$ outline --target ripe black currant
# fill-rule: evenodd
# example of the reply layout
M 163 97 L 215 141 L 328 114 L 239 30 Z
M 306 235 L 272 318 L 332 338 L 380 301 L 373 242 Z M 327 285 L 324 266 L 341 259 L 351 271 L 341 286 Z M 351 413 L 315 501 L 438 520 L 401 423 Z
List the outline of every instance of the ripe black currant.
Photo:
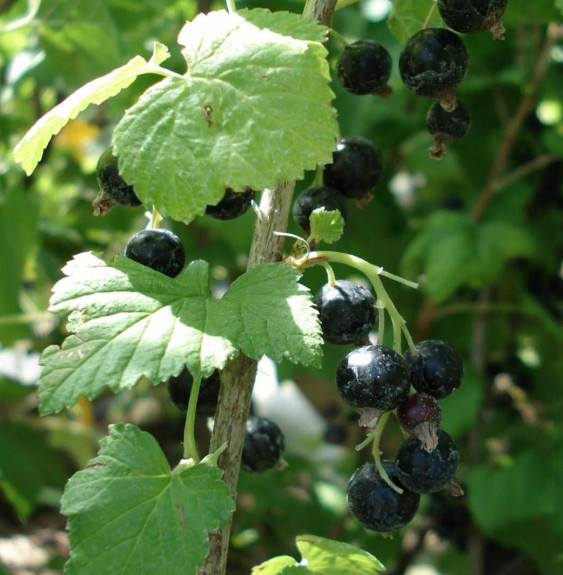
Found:
M 346 201 L 336 190 L 322 186 L 308 189 L 301 193 L 296 199 L 293 205 L 293 216 L 295 221 L 306 234 L 310 234 L 311 230 L 309 218 L 312 212 L 316 209 L 324 207 L 326 211 L 330 211 L 339 210 L 344 220 L 347 220 L 348 212 Z
M 210 417 L 214 416 L 216 410 L 220 388 L 220 372 L 216 370 L 208 377 L 202 378 L 199 391 L 196 412 L 198 415 Z M 168 393 L 171 400 L 180 411 L 185 413 L 188 407 L 191 391 L 193 384 L 193 377 L 186 367 L 178 376 L 172 377 L 168 380 L 167 385 Z
M 247 189 L 241 192 L 236 192 L 230 188 L 227 188 L 223 197 L 216 205 L 208 205 L 206 208 L 206 215 L 219 220 L 228 220 L 236 218 L 242 215 L 248 210 L 255 195 L 255 190 Z
M 141 202 L 135 193 L 133 186 L 128 185 L 119 173 L 118 164 L 118 158 L 113 153 L 113 146 L 109 146 L 100 157 L 97 164 L 96 171 L 100 192 L 93 202 L 94 211 L 94 215 L 106 215 L 116 204 L 133 207 L 141 205 Z
M 171 231 L 164 229 L 150 229 L 138 232 L 130 239 L 125 249 L 125 256 L 137 262 L 172 278 L 177 276 L 184 267 L 186 257 L 184 248 L 178 237 Z
M 466 75 L 468 66 L 468 52 L 463 42 L 455 33 L 443 28 L 427 28 L 417 32 L 408 40 L 400 55 L 399 64 L 400 77 L 410 91 L 417 95 L 438 99 L 445 110 L 450 111 L 454 110 L 456 106 L 455 89 Z
M 347 198 L 363 198 L 378 183 L 383 167 L 383 157 L 379 149 L 368 139 L 361 137 L 350 137 L 340 141 L 333 155 L 333 164 L 327 164 L 324 169 L 324 185 L 335 189 Z
M 402 402 L 398 405 L 396 414 L 399 423 L 403 429 L 412 434 L 420 441 L 424 449 L 431 451 L 435 448 L 438 440 L 437 435 L 437 430 L 442 418 L 442 414 L 441 409 L 436 399 L 430 395 L 423 393 L 416 393 L 409 396 Z
M 255 416 L 250 416 L 246 423 L 246 432 L 243 449 L 241 464 L 242 468 L 248 471 L 262 472 L 276 467 L 280 462 L 285 446 L 285 441 L 283 433 L 277 424 L 268 418 Z
M 356 348 L 350 351 L 338 365 L 336 376 L 336 380 L 338 391 L 346 403 L 353 407 L 362 409 L 371 408 L 383 411 L 388 411 L 393 409 L 407 397 L 410 386 L 408 368 L 402 356 L 392 349 L 384 346 L 371 345 Z
M 357 342 L 368 335 L 374 325 L 376 316 L 375 305 L 375 298 L 369 290 L 353 281 L 345 280 L 337 280 L 335 284 L 325 284 L 316 295 L 314 302 L 318 310 L 324 339 L 325 341 L 336 344 L 347 344 Z
M 417 493 L 431 493 L 443 489 L 454 477 L 459 464 L 459 453 L 451 437 L 444 431 L 438 430 L 438 442 L 436 448 L 430 452 L 424 449 L 418 439 L 414 437 L 407 438 L 399 448 L 395 461 L 399 478 L 403 485 L 408 489 Z
M 489 30 L 495 39 L 502 39 L 505 31 L 501 18 L 505 11 L 508 0 L 438 0 L 438 7 L 441 17 L 448 26 L 457 32 L 466 33 L 478 32 L 484 30 Z
M 360 40 L 345 47 L 338 60 L 336 67 L 337 78 L 345 89 L 351 93 L 359 95 L 374 94 L 386 97 L 393 91 L 387 84 L 391 73 L 392 61 L 387 50 L 380 44 L 371 40 Z
M 401 528 L 411 521 L 417 511 L 421 496 L 406 489 L 400 494 L 391 488 L 387 482 L 382 479 L 373 463 L 366 463 L 356 470 L 349 481 L 347 489 L 347 504 L 350 511 L 366 528 L 379 532 L 386 533 Z M 382 461 L 383 467 L 392 482 L 402 488 L 395 464 L 388 461 Z
M 419 392 L 426 393 L 440 399 L 452 393 L 461 385 L 463 377 L 463 365 L 461 357 L 455 349 L 447 343 L 440 340 L 428 340 L 415 344 L 416 351 L 409 350 L 405 355 L 405 359 L 408 365 L 413 386 Z
M 458 99 L 456 109 L 450 112 L 445 111 L 437 101 L 432 105 L 427 114 L 426 123 L 427 128 L 430 134 L 434 136 L 434 144 L 429 150 L 430 157 L 434 159 L 441 159 L 446 153 L 447 145 L 456 140 L 464 137 L 470 128 L 471 116 L 469 111 L 463 102 Z

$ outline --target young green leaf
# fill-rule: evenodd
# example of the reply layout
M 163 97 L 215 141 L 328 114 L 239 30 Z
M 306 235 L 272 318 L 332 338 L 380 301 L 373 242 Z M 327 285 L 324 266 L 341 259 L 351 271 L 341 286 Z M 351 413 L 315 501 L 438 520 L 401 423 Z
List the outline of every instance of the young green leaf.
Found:
M 26 173 L 30 175 L 40 161 L 44 151 L 51 139 L 55 135 L 71 120 L 91 104 L 100 104 L 132 84 L 139 75 L 150 73 L 164 75 L 173 74 L 158 65 L 169 57 L 168 49 L 160 43 L 155 43 L 152 58 L 148 61 L 140 56 L 136 56 L 123 66 L 86 84 L 72 94 L 37 121 L 16 146 L 14 150 L 14 159 L 21 164 Z
M 55 285 L 50 310 L 60 314 L 70 313 L 67 329 L 71 334 L 60 346 L 50 346 L 44 352 L 41 360 L 44 366 L 39 383 L 40 407 L 41 413 L 51 413 L 73 405 L 81 394 L 92 400 L 107 387 L 115 391 L 134 386 L 143 375 L 156 384 L 179 373 L 186 364 L 194 377 L 208 376 L 240 351 L 257 360 L 264 354 L 279 362 L 284 357 L 296 363 L 319 364 L 322 338 L 308 289 L 298 283 L 300 275 L 293 267 L 282 263 L 267 264 L 254 268 L 237 279 L 219 301 L 211 298 L 208 285 L 208 264 L 202 261 L 194 261 L 175 278 L 170 278 L 132 260 L 118 256 L 109 265 L 91 253 L 81 253 L 66 265 L 63 271 L 67 276 Z
M 310 221 L 311 231 L 308 240 L 311 241 L 330 243 L 338 241 L 342 236 L 344 229 L 344 220 L 339 210 L 334 210 L 328 211 L 323 208 L 317 208 L 310 214 Z
M 128 110 L 114 131 L 114 143 L 122 175 L 146 205 L 154 204 L 160 213 L 187 223 L 221 199 L 226 188 L 237 190 L 274 187 L 279 180 L 301 179 L 306 170 L 331 161 L 338 128 L 331 102 L 334 96 L 329 86 L 330 78 L 325 49 L 319 42 L 300 38 L 324 38 L 325 29 L 312 20 L 302 20 L 296 15 L 258 10 L 234 14 L 218 11 L 200 15 L 185 25 L 178 37 L 187 63 L 187 72 L 183 78 L 168 78 L 148 89 L 140 101 Z
M 180 465 L 172 471 L 165 456 L 153 436 L 131 424 L 110 425 L 109 436 L 102 439 L 99 453 L 84 470 L 78 472 L 68 482 L 62 500 L 62 513 L 68 516 L 71 549 L 65 572 L 71 575 L 97 575 L 101 573 L 119 573 L 123 575 L 137 575 L 141 573 L 165 573 L 169 575 L 195 574 L 202 565 L 209 550 L 208 533 L 224 526 L 234 507 L 229 488 L 221 479 L 221 470 L 209 464 Z
M 289 575 L 301 573 L 305 575 L 373 575 L 377 572 L 382 571 L 386 568 L 371 554 L 363 550 L 348 544 L 312 535 L 304 535 L 296 537 L 296 544 L 302 556 L 302 560 L 299 564 L 292 558 L 285 556 L 272 559 L 259 566 L 253 568 L 252 575 Z

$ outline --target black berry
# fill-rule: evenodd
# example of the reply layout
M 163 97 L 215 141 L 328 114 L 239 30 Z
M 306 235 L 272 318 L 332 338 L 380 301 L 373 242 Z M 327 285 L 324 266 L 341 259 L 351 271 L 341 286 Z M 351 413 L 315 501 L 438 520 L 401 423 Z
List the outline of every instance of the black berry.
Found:
M 416 393 L 409 396 L 402 402 L 398 405 L 396 413 L 398 421 L 402 428 L 415 436 L 426 450 L 431 451 L 435 448 L 438 440 L 437 435 L 437 430 L 442 418 L 442 414 L 441 409 L 437 401 L 433 396 L 423 393 Z
M 379 181 L 383 167 L 383 157 L 379 149 L 368 139 L 361 137 L 351 137 L 340 141 L 333 155 L 333 162 L 324 167 L 324 184 L 329 187 L 334 188 L 347 198 L 363 198 Z
M 438 0 L 438 7 L 441 17 L 448 26 L 457 32 L 466 33 L 478 32 L 484 30 L 489 30 L 492 34 L 494 39 L 502 39 L 505 30 L 501 20 L 507 6 L 508 0 Z
M 440 340 L 426 340 L 415 345 L 416 351 L 409 350 L 405 355 L 405 359 L 408 365 L 413 386 L 419 392 L 426 393 L 440 399 L 452 393 L 461 385 L 463 377 L 463 365 L 461 357 L 455 349 L 447 343 Z
M 278 425 L 274 422 L 264 417 L 252 416 L 246 421 L 246 433 L 243 448 L 241 466 L 247 471 L 262 472 L 276 467 L 280 462 L 285 446 L 284 436 Z
M 387 97 L 392 91 L 387 83 L 391 74 L 392 60 L 387 50 L 380 44 L 371 40 L 361 40 L 345 47 L 338 60 L 336 67 L 337 78 L 345 89 L 350 92 L 358 95 L 375 94 Z
M 220 388 L 220 372 L 216 370 L 208 377 L 202 378 L 199 391 L 196 412 L 198 415 L 212 417 L 215 413 L 217 405 Z M 179 410 L 185 413 L 188 407 L 191 391 L 193 384 L 193 377 L 186 367 L 178 376 L 172 377 L 167 381 L 167 387 L 170 399 Z
M 426 123 L 427 128 L 430 134 L 434 136 L 434 144 L 429 150 L 430 157 L 434 159 L 440 159 L 445 155 L 446 151 L 447 145 L 456 140 L 464 137 L 469 130 L 471 121 L 471 116 L 469 111 L 463 102 L 458 99 L 456 109 L 450 112 L 444 110 L 440 104 L 436 102 L 432 105 L 427 114 Z
M 248 189 L 241 192 L 236 192 L 230 188 L 227 188 L 223 197 L 216 205 L 208 205 L 205 212 L 207 216 L 221 220 L 228 220 L 236 218 L 242 215 L 248 210 L 255 195 L 255 191 Z
M 94 211 L 94 215 L 106 215 L 116 204 L 133 207 L 141 205 L 141 202 L 135 193 L 133 186 L 128 185 L 119 173 L 118 164 L 118 158 L 113 153 L 113 146 L 109 146 L 99 158 L 96 169 L 96 173 L 100 191 L 93 203 Z
M 357 342 L 366 337 L 374 326 L 376 316 L 375 305 L 375 298 L 368 289 L 352 281 L 346 280 L 337 280 L 335 285 L 325 284 L 316 295 L 314 302 L 318 310 L 324 339 L 325 341 L 336 344 L 347 344 Z
M 400 55 L 399 64 L 400 77 L 410 91 L 417 95 L 426 97 L 437 98 L 445 110 L 452 111 L 456 106 L 455 89 L 464 78 L 467 72 L 468 64 L 468 53 L 463 41 L 454 33 L 446 29 L 440 28 L 427 28 L 417 32 L 408 40 Z
M 366 463 L 354 472 L 348 483 L 347 494 L 347 504 L 350 511 L 366 528 L 379 532 L 386 533 L 401 528 L 411 521 L 419 506 L 421 496 L 406 489 L 400 494 L 394 490 L 382 479 L 373 463 Z M 392 482 L 402 488 L 395 464 L 388 461 L 382 461 L 383 467 Z
M 359 347 L 350 351 L 338 365 L 336 376 L 336 380 L 338 391 L 346 403 L 355 408 L 372 408 L 382 411 L 388 411 L 393 409 L 407 397 L 410 385 L 407 365 L 401 355 L 392 349 L 384 346 L 371 345 Z
M 310 223 L 310 215 L 316 209 L 324 207 L 326 211 L 332 211 L 336 210 L 340 211 L 343 219 L 346 220 L 348 215 L 348 211 L 345 199 L 340 193 L 333 189 L 322 186 L 308 189 L 301 193 L 296 199 L 293 205 L 293 215 L 294 219 L 299 226 L 306 234 L 310 234 L 311 230 Z
M 396 457 L 396 466 L 400 481 L 408 489 L 417 493 L 431 493 L 443 489 L 454 477 L 459 464 L 459 453 L 453 441 L 446 432 L 438 429 L 438 442 L 436 447 L 431 453 L 424 449 L 416 437 L 411 437 L 405 440 L 400 447 Z
M 186 260 L 185 251 L 183 246 L 178 237 L 171 231 L 164 229 L 152 229 L 139 231 L 129 240 L 125 250 L 125 256 L 137 262 L 172 278 L 177 276 L 183 268 Z

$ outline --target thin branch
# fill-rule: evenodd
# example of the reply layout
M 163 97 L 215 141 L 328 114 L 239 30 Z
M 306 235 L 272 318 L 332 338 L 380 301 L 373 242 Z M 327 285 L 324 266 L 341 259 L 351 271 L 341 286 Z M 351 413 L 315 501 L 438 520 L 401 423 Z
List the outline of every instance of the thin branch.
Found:
M 504 176 L 491 183 L 492 191 L 497 192 L 511 184 L 545 167 L 551 163 L 561 159 L 561 155 L 554 153 L 539 156 L 521 166 Z

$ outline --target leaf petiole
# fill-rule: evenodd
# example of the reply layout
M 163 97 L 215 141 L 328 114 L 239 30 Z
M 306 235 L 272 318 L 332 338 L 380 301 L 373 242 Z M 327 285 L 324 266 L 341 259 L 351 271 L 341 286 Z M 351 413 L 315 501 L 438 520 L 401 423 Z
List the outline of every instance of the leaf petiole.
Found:
M 197 463 L 200 461 L 195 438 L 195 418 L 199 392 L 202 377 L 194 378 L 190 395 L 184 430 L 184 450 L 183 455 L 184 459 L 191 459 Z

